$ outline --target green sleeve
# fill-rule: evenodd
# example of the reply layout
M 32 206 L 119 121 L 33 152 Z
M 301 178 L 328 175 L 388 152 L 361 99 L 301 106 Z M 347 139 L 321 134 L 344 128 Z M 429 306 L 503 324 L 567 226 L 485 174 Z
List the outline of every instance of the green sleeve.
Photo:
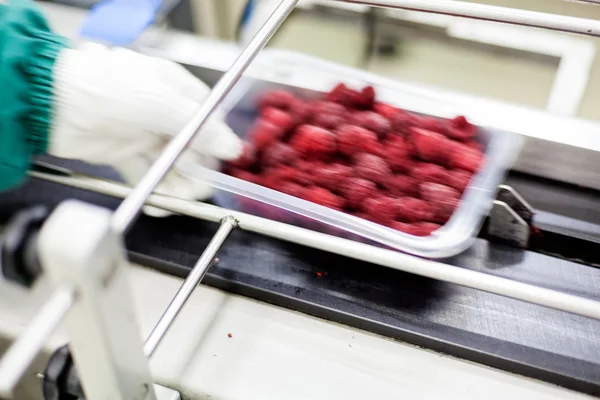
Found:
M 0 0 L 0 191 L 9 189 L 20 184 L 25 180 L 32 156 L 46 151 L 51 120 L 53 89 L 52 70 L 59 52 L 66 44 L 65 40 L 51 31 L 45 19 L 32 0 Z

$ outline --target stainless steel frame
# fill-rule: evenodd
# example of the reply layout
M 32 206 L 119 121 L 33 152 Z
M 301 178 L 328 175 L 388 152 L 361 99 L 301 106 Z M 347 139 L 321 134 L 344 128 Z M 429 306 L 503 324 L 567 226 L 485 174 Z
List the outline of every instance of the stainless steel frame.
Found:
M 186 126 L 170 143 L 136 188 L 127 193 L 126 189 L 111 187 L 105 190 L 128 196 L 109 221 L 112 234 L 120 238 L 137 218 L 144 203 L 202 218 L 223 220 L 221 228 L 199 261 L 194 273 L 185 281 L 152 335 L 146 351 L 151 354 L 188 297 L 190 292 L 201 278 L 212 258 L 235 224 L 233 217 L 244 228 L 336 252 L 343 252 L 347 255 L 417 274 L 502 295 L 593 318 L 600 319 L 600 302 L 527 284 L 425 260 L 383 249 L 373 252 L 372 247 L 243 214 L 208 206 L 186 202 L 155 195 L 149 198 L 152 192 L 233 86 L 254 58 L 296 5 L 297 0 L 283 0 L 255 37 L 219 81 L 205 102 Z M 381 0 L 377 1 L 344 1 L 351 3 L 438 13 L 476 19 L 530 26 L 600 37 L 600 21 L 521 11 L 506 8 L 469 4 L 448 0 Z M 10 360 L 20 366 L 28 364 L 42 341 L 51 333 L 67 310 L 77 306 L 79 298 L 74 298 L 74 306 L 69 307 L 70 297 L 61 294 L 65 288 L 60 286 L 52 299 L 60 306 L 48 311 L 45 307 L 9 352 Z M 9 390 L 15 379 L 14 375 L 8 374 L 0 367 L 0 387 Z M 42 335 L 30 342 L 35 328 L 44 320 L 49 322 Z M 104 332 L 96 331 L 97 336 L 106 339 L 103 346 L 108 349 L 116 338 L 107 338 Z M 84 290 L 87 301 L 101 302 L 102 298 L 89 298 L 93 291 Z M 102 183 L 82 179 L 77 182 L 90 183 L 97 191 Z M 96 377 L 91 374 L 85 374 L 80 377 L 85 382 L 93 382 Z M 96 254 L 97 248 L 93 246 L 86 255 Z M 146 398 L 147 392 L 132 397 L 138 399 Z M 108 361 L 111 349 L 101 356 Z M 54 272 L 60 274 L 61 270 L 55 263 Z M 95 285 L 89 277 L 84 279 L 89 284 Z M 94 360 L 86 358 L 84 362 L 88 364 Z M 80 352 L 79 357 L 85 357 L 84 352 Z M 69 251 L 64 249 L 63 253 L 68 255 Z M 105 256 L 110 259 L 114 254 Z

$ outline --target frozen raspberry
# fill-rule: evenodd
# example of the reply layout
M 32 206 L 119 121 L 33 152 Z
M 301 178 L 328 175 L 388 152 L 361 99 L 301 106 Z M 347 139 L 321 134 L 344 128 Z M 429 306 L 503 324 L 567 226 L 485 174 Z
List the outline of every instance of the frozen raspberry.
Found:
M 389 192 L 390 195 L 395 196 L 411 196 L 419 194 L 419 188 L 418 183 L 413 177 L 404 175 L 395 175 L 387 178 L 382 184 Z
M 252 168 L 255 164 L 257 160 L 257 153 L 255 147 L 251 143 L 245 142 L 243 144 L 243 151 L 240 157 L 233 161 L 229 162 L 229 165 L 234 168 L 244 169 L 248 169 Z
M 261 112 L 261 116 L 268 121 L 286 131 L 293 127 L 294 123 L 292 116 L 288 113 L 280 109 L 273 107 L 265 107 Z
M 461 141 L 467 141 L 472 139 L 476 136 L 477 132 L 477 127 L 473 125 L 463 116 L 458 116 L 451 120 L 450 119 L 448 130 L 444 133 L 450 138 Z
M 401 136 L 391 136 L 382 144 L 379 154 L 390 166 L 394 172 L 405 172 L 409 170 L 415 162 L 411 159 L 412 145 L 409 145 Z
M 350 122 L 356 125 L 363 127 L 372 131 L 376 133 L 381 136 L 387 134 L 391 129 L 391 124 L 389 120 L 382 116 L 374 112 L 370 111 L 363 111 L 352 114 Z
M 281 90 L 274 91 L 268 92 L 261 96 L 258 101 L 258 105 L 259 109 L 264 109 L 268 107 L 272 107 L 284 110 L 288 110 L 297 99 L 296 99 L 294 95 L 288 92 Z
M 300 171 L 293 167 L 288 165 L 280 165 L 280 166 L 269 168 L 263 171 L 262 177 L 263 181 L 267 180 L 271 184 L 277 186 L 278 182 L 289 181 L 304 185 L 311 183 L 311 180 L 304 171 Z
M 305 190 L 303 196 L 305 200 L 331 208 L 338 210 L 341 210 L 343 207 L 345 202 L 342 197 L 337 196 L 328 190 L 317 186 L 313 186 Z
M 420 181 L 424 182 L 428 182 L 448 184 L 450 177 L 449 173 L 445 168 L 435 164 L 425 163 L 418 163 L 411 171 L 411 176 Z
M 380 223 L 375 217 L 367 213 L 361 212 L 356 212 L 354 215 L 360 218 L 376 223 Z
M 311 173 L 311 174 L 316 170 L 323 168 L 329 164 L 326 163 L 321 161 L 315 160 L 310 160 L 302 159 L 297 161 L 296 165 L 297 169 L 303 171 Z
M 406 222 L 416 222 L 431 219 L 434 215 L 434 210 L 426 201 L 412 197 L 402 197 L 397 203 L 396 218 Z
M 420 122 L 420 126 L 418 127 L 428 130 L 433 131 L 439 133 L 445 133 L 446 129 L 443 123 L 439 120 L 434 118 L 429 117 L 427 118 L 422 118 Z
M 371 154 L 362 153 L 354 156 L 354 164 L 356 173 L 359 177 L 370 180 L 374 182 L 383 184 L 388 179 L 392 172 L 388 164 L 381 158 Z
M 457 168 L 466 170 L 472 172 L 476 172 L 479 168 L 483 161 L 483 156 L 482 152 L 477 149 L 465 145 L 459 144 L 453 145 L 453 147 L 448 164 L 452 168 Z
M 296 183 L 292 182 L 284 182 L 280 185 L 278 190 L 282 192 L 290 195 L 295 197 L 302 198 L 304 194 L 305 190 L 306 189 L 302 186 Z
M 292 146 L 302 154 L 311 157 L 320 157 L 325 155 L 329 155 L 335 152 L 337 147 L 335 137 L 331 132 L 322 128 L 312 125 L 301 125 L 296 131 L 290 142 Z
M 311 115 L 315 116 L 321 114 L 330 114 L 337 115 L 343 117 L 347 117 L 348 113 L 347 109 L 342 105 L 334 102 L 321 100 L 316 100 L 309 103 L 309 107 L 311 112 Z
M 372 152 L 378 144 L 378 140 L 376 134 L 364 128 L 358 126 L 345 124 L 341 126 L 334 132 L 337 137 L 339 152 L 345 155 L 350 156 L 363 152 Z
M 248 182 L 254 183 L 258 183 L 260 178 L 256 175 L 250 172 L 242 170 L 235 169 L 231 169 L 229 172 L 230 175 Z
M 342 183 L 341 182 L 340 191 L 347 200 L 350 207 L 358 208 L 363 200 L 374 194 L 377 190 L 376 184 L 371 181 L 361 178 L 351 177 Z
M 472 173 L 468 171 L 459 169 L 449 171 L 450 176 L 447 182 L 448 186 L 449 186 L 457 190 L 461 193 L 464 192 L 470 181 L 472 176 Z
M 418 156 L 423 160 L 436 163 L 443 164 L 447 161 L 450 144 L 450 140 L 438 133 L 420 128 L 411 128 L 411 138 Z
M 445 201 L 449 199 L 454 199 L 458 200 L 461 194 L 455 189 L 446 185 L 442 184 L 428 182 L 420 184 L 420 191 L 422 199 L 431 202 L 438 202 Z
M 434 223 L 428 222 L 417 222 L 419 223 L 409 224 L 396 225 L 397 229 L 409 234 L 416 236 L 422 236 L 420 237 L 428 236 L 436 230 L 440 228 L 440 225 Z
M 257 149 L 261 149 L 281 139 L 284 135 L 285 131 L 278 126 L 262 118 L 258 118 L 252 127 L 249 136 L 253 143 Z
M 373 110 L 380 115 L 381 115 L 387 119 L 390 120 L 394 114 L 399 110 L 395 107 L 391 105 L 384 103 L 378 102 L 373 105 Z
M 481 152 L 483 152 L 483 145 L 479 142 L 476 140 L 470 140 L 470 141 L 463 143 L 466 144 L 464 145 L 477 150 Z
M 328 130 L 332 130 L 344 124 L 346 120 L 346 118 L 342 116 L 334 114 L 317 114 L 312 116 L 311 123 L 314 125 Z
M 308 104 L 300 100 L 295 100 L 290 106 L 288 110 L 289 113 L 292 118 L 294 126 L 296 126 L 305 123 L 309 119 L 311 114 L 310 107 Z
M 428 236 L 441 227 L 440 225 L 435 223 L 429 222 L 418 222 L 420 223 L 415 223 L 414 226 L 419 231 L 414 235 L 421 236 Z
M 267 167 L 275 166 L 281 164 L 290 164 L 294 163 L 298 156 L 297 151 L 293 148 L 285 143 L 277 142 L 264 149 L 261 155 L 261 162 L 262 166 Z
M 398 109 L 390 118 L 391 123 L 393 131 L 402 134 L 408 134 L 411 128 L 419 126 L 421 121 L 419 117 L 414 114 L 408 112 L 404 110 Z
M 372 86 L 366 86 L 355 96 L 353 100 L 354 106 L 360 109 L 369 109 L 374 105 L 376 95 L 375 90 Z
M 386 225 L 388 224 L 396 218 L 398 207 L 398 199 L 385 196 L 370 197 L 367 197 L 361 204 L 362 211 L 368 214 L 378 223 Z
M 460 194 L 457 190 L 445 185 L 434 183 L 425 183 L 420 185 L 421 193 L 421 197 L 429 202 L 433 209 L 434 209 L 435 215 L 431 220 L 443 224 L 448 220 L 458 205 Z
M 353 106 L 354 100 L 360 94 L 355 90 L 351 89 L 341 82 L 325 96 L 327 100 L 331 102 L 335 102 L 347 106 Z
M 391 228 L 402 232 L 411 234 L 410 231 L 412 227 L 412 225 L 411 224 L 398 221 L 392 221 L 389 226 Z
M 326 166 L 322 168 L 314 170 L 315 180 L 320 186 L 327 188 L 333 191 L 338 190 L 341 185 L 346 179 L 350 177 L 353 171 L 351 167 L 342 164 L 334 163 Z

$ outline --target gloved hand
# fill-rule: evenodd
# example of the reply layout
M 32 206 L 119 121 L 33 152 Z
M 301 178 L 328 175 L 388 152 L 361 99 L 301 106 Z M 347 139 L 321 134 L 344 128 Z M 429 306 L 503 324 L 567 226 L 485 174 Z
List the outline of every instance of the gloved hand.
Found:
M 171 62 L 146 56 L 122 48 L 108 48 L 102 45 L 87 43 L 80 48 L 63 50 L 59 55 L 54 70 L 54 88 L 55 99 L 53 124 L 50 136 L 49 153 L 59 157 L 78 159 L 91 163 L 112 165 L 128 183 L 134 186 L 146 172 L 169 140 L 181 130 L 208 95 L 210 89 L 181 66 Z M 182 156 L 179 162 L 196 162 L 210 168 L 217 167 L 218 159 L 231 160 L 241 155 L 242 145 L 239 139 L 224 122 L 220 113 L 215 113 Z M 174 169 L 163 180 L 155 192 L 185 199 L 205 199 L 211 195 L 211 187 L 188 180 Z M 167 214 L 147 207 L 146 212 L 155 215 Z

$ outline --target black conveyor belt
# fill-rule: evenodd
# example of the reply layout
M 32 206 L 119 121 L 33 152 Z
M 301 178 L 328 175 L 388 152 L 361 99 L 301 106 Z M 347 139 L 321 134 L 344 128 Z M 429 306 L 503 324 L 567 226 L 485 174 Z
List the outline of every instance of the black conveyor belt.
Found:
M 219 262 L 210 269 L 203 283 L 223 289 L 304 312 L 478 362 L 536 378 L 595 395 L 600 395 L 600 322 L 483 292 L 440 282 L 367 263 L 237 230 L 229 238 L 219 255 Z M 470 251 L 446 261 L 451 264 L 600 300 L 600 269 L 559 259 L 529 251 L 521 251 L 479 239 Z M 156 219 L 143 216 L 128 235 L 127 244 L 132 260 L 175 275 L 185 276 L 197 259 L 217 228 L 216 224 L 181 216 Z M 43 203 L 53 206 L 69 196 L 113 208 L 118 204 L 118 200 L 33 179 L 28 185 L 16 191 L 0 195 L 0 216 L 3 221 L 23 206 Z

